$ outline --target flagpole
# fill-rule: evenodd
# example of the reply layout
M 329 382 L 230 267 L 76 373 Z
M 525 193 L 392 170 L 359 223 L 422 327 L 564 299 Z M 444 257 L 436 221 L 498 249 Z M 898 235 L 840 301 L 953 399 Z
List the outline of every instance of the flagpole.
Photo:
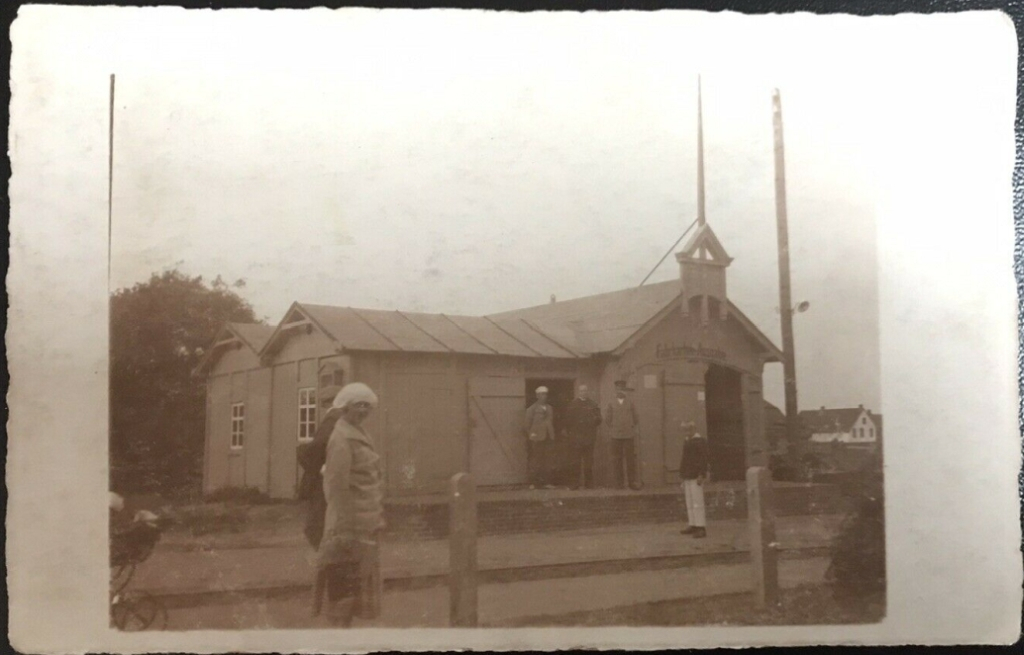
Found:
M 782 334 L 787 446 L 787 451 L 796 456 L 802 455 L 798 411 L 793 328 L 793 308 L 791 292 L 790 266 L 784 161 L 783 129 L 780 92 L 776 88 L 773 92 L 773 110 L 775 153 L 775 180 L 780 298 L 780 310 Z
M 115 74 L 110 74 L 109 101 L 108 154 L 108 293 L 110 290 L 111 272 L 112 228 L 112 196 L 113 174 L 113 150 L 114 128 L 114 108 L 115 86 Z
M 702 101 L 701 76 L 698 74 L 698 135 L 697 133 L 698 145 L 697 179 L 698 191 L 698 213 L 697 222 L 702 227 L 706 222 L 705 199 L 704 158 L 703 130 L 702 113 Z

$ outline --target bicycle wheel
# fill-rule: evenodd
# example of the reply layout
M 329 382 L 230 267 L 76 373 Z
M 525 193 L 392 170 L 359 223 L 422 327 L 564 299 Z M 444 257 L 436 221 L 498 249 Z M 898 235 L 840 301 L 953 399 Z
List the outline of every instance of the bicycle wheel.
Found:
M 149 594 L 138 594 L 122 598 L 113 605 L 113 617 L 115 625 L 118 629 L 125 631 L 140 631 L 148 629 L 165 629 L 167 622 L 167 610 L 161 602 Z

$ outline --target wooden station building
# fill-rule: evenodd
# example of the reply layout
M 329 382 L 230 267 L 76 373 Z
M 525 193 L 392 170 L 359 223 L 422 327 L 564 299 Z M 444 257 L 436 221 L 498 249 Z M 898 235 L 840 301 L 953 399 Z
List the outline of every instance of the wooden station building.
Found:
M 762 374 L 764 363 L 781 361 L 781 352 L 726 296 L 726 271 L 731 260 L 709 226 L 703 220 L 677 256 L 681 279 L 486 316 L 464 316 L 364 309 L 294 303 L 278 326 L 227 324 L 195 373 L 207 379 L 207 404 L 204 491 L 231 486 L 256 487 L 279 499 L 294 496 L 298 475 L 296 447 L 315 432 L 318 393 L 325 387 L 362 380 L 379 393 L 380 405 L 365 424 L 384 460 L 387 493 L 394 496 L 441 492 L 452 475 L 468 468 L 482 487 L 507 487 L 526 483 L 526 437 L 523 429 L 524 413 L 537 386 L 548 386 L 557 423 L 577 384 L 586 383 L 603 410 L 614 396 L 614 381 L 626 379 L 640 416 L 638 463 L 642 482 L 650 488 L 677 483 L 682 441 L 680 422 L 694 419 L 709 440 L 714 480 L 741 480 L 748 465 L 767 465 Z M 602 432 L 594 455 L 598 483 L 610 484 L 610 441 Z

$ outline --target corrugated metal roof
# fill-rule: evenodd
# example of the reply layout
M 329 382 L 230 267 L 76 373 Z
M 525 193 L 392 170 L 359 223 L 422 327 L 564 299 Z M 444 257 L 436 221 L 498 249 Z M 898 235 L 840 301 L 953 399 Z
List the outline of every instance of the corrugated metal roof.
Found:
M 253 350 L 258 353 L 269 339 L 275 330 L 275 326 L 269 326 L 261 324 L 251 323 L 228 323 L 229 327 Z
M 297 306 L 346 350 L 419 352 L 432 353 L 494 354 L 530 357 L 576 357 L 573 353 L 561 347 L 522 321 L 506 321 L 501 325 L 484 317 L 454 316 L 329 306 L 302 303 Z
M 499 322 L 511 319 L 525 319 L 546 330 L 557 324 L 564 338 L 568 335 L 572 336 L 571 344 L 564 344 L 587 354 L 613 351 L 667 305 L 679 296 L 681 289 L 678 281 L 673 280 L 644 286 L 541 305 L 533 307 L 490 315 L 489 317 Z
M 524 357 L 575 358 L 615 351 L 679 297 L 681 289 L 675 280 L 480 317 L 350 308 L 300 303 L 295 305 L 341 346 L 349 350 L 389 351 L 439 353 L 490 354 Z M 730 312 L 773 356 L 781 356 L 777 348 L 730 302 Z
M 482 317 L 476 317 L 448 315 L 449 319 L 461 329 L 488 347 L 496 354 L 527 357 L 535 357 L 539 356 L 536 352 L 530 349 L 509 335 L 492 322 Z
M 351 310 L 367 322 L 371 327 L 402 351 L 419 352 L 450 352 L 450 349 L 415 325 L 400 312 L 362 309 Z
M 537 327 L 530 325 L 527 321 L 520 319 L 498 319 L 488 318 L 504 332 L 540 356 L 547 357 L 576 357 L 577 355 L 570 350 L 559 345 L 556 340 L 540 331 Z
M 363 318 L 350 308 L 309 304 L 299 304 L 300 310 L 306 312 L 319 326 L 344 347 L 356 350 L 372 350 L 389 351 L 398 350 L 397 346 L 376 330 Z
M 495 354 L 496 351 L 459 327 L 452 319 L 445 315 L 407 312 L 403 312 L 404 316 L 422 330 L 443 344 L 453 352 L 477 354 Z

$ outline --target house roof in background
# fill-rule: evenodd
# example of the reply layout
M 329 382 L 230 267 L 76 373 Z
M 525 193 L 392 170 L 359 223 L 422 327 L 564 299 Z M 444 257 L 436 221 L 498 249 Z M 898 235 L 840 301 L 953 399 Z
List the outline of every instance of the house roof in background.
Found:
M 866 411 L 873 419 L 877 420 L 874 414 L 862 407 L 854 408 L 824 408 L 816 410 L 806 410 L 799 412 L 800 421 L 813 432 L 818 433 L 846 432 L 852 429 L 855 422 Z

